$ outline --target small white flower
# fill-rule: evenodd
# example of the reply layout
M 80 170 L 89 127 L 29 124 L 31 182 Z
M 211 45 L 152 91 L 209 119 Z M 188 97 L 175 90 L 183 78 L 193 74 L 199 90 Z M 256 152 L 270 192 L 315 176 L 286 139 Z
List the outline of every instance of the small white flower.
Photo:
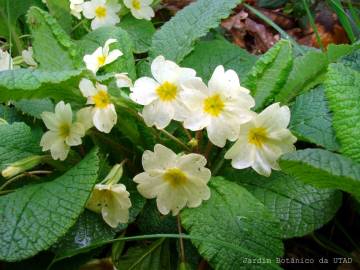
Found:
M 76 17 L 76 18 L 81 19 L 81 12 L 83 12 L 83 6 L 84 0 L 70 0 L 70 6 L 71 14 Z
M 6 51 L 2 51 L 0 48 L 0 71 L 8 70 L 13 69 L 13 61 L 10 54 Z
M 23 50 L 22 53 L 22 57 L 25 63 L 30 66 L 33 67 L 37 67 L 37 62 L 34 60 L 33 55 L 33 51 L 32 47 L 28 47 L 28 49 L 27 50 Z
M 142 164 L 145 171 L 135 176 L 134 181 L 139 184 L 137 188 L 141 195 L 149 199 L 156 198 L 157 206 L 160 212 L 165 215 L 172 211 L 172 215 L 177 215 L 185 206 L 193 208 L 200 206 L 201 202 L 210 198 L 210 190 L 207 184 L 211 177 L 211 173 L 209 169 L 205 168 L 206 160 L 203 156 L 198 154 L 176 155 L 173 151 L 162 145 L 156 144 L 153 152 L 148 150 L 144 152 L 142 159 Z
M 87 208 L 97 213 L 101 213 L 104 220 L 111 227 L 115 228 L 121 223 L 127 223 L 129 218 L 129 209 L 131 206 L 131 202 L 129 198 L 129 192 L 126 191 L 125 185 L 121 184 L 96 184 L 95 187 L 87 204 Z
M 42 150 L 45 151 L 50 150 L 53 159 L 65 160 L 69 152 L 71 146 L 81 145 L 82 141 L 81 139 L 85 134 L 85 128 L 81 123 L 77 122 L 73 123 L 73 119 L 72 110 L 70 104 L 66 104 L 62 101 L 55 106 L 55 113 L 49 112 L 43 112 L 41 116 L 46 126 L 49 130 L 42 137 L 40 142 L 40 146 L 42 146 Z
M 129 8 L 132 14 L 135 18 L 140 19 L 151 20 L 151 18 L 155 15 L 153 10 L 151 6 L 150 6 L 153 1 L 151 0 L 124 0 L 124 5 L 128 8 Z
M 128 77 L 128 73 L 119 73 L 114 75 L 116 80 L 116 84 L 118 88 L 131 87 L 133 86 L 132 80 Z
M 95 86 L 89 79 L 82 79 L 80 82 L 79 87 L 83 95 L 83 96 L 87 98 L 87 104 L 93 105 L 93 118 L 92 116 L 94 126 L 100 131 L 107 133 L 109 133 L 114 125 L 116 124 L 117 120 L 117 114 L 114 106 L 111 102 L 110 97 L 107 91 L 107 87 L 97 82 L 96 82 Z
M 194 131 L 206 128 L 209 139 L 212 143 L 220 147 L 224 147 L 226 140 L 235 141 L 238 137 L 238 130 L 240 124 L 250 120 L 253 114 L 249 109 L 255 105 L 254 100 L 247 89 L 240 86 L 239 79 L 235 71 L 231 70 L 225 71 L 223 66 L 218 66 L 215 70 L 207 86 L 202 81 L 198 79 L 189 80 L 183 84 L 184 90 L 181 94 L 183 101 L 189 109 L 184 123 L 184 127 Z
M 121 5 L 116 2 L 118 1 L 110 0 L 92 0 L 90 1 L 86 1 L 83 5 L 83 14 L 85 18 L 89 19 L 93 19 L 91 23 L 91 28 L 94 30 L 100 27 L 105 26 L 113 26 L 120 22 L 120 17 L 116 14 L 121 10 Z
M 280 107 L 279 102 L 271 105 L 259 114 L 255 116 L 252 120 L 240 126 L 240 134 L 238 139 L 225 155 L 225 159 L 232 159 L 231 163 L 234 168 L 241 169 L 251 167 L 257 172 L 262 175 L 267 176 L 271 175 L 271 169 L 278 170 L 280 169 L 277 161 L 281 155 L 295 150 L 295 146 L 293 145 L 297 140 L 287 128 L 290 120 L 290 109 L 286 106 Z
M 119 57 L 123 55 L 121 51 L 117 49 L 110 51 L 109 46 L 113 43 L 117 42 L 117 40 L 115 39 L 109 39 L 105 42 L 104 47 L 98 47 L 94 52 L 94 53 L 87 55 L 85 55 L 83 59 L 86 65 L 87 69 L 91 70 L 94 74 L 102 67 L 113 62 L 114 61 Z
M 180 121 L 184 120 L 185 111 L 185 107 L 180 97 L 180 92 L 183 90 L 181 85 L 185 81 L 189 79 L 195 78 L 196 74 L 195 70 L 188 68 L 182 68 L 172 61 L 167 60 L 162 56 L 158 56 L 153 61 L 151 65 L 151 70 L 152 74 L 155 79 L 148 77 L 142 77 L 135 81 L 134 86 L 130 88 L 131 91 L 130 98 L 137 103 L 145 106 L 142 111 L 142 115 L 146 124 L 149 126 L 155 125 L 158 129 L 163 129 L 169 124 L 172 119 Z

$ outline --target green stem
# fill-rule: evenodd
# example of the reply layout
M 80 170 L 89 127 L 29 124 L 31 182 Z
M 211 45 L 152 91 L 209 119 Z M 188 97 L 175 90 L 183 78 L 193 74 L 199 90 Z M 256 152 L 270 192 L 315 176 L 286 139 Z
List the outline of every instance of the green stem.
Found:
M 181 237 L 182 233 L 181 223 L 180 216 L 181 215 L 177 215 L 177 226 L 179 234 L 179 240 L 180 254 L 181 262 L 184 263 L 185 263 L 185 251 L 184 247 L 183 238 Z
M 191 152 L 191 149 L 183 142 L 170 133 L 164 129 L 160 129 L 159 131 L 175 142 L 180 146 L 186 151 Z
M 316 27 L 315 21 L 308 6 L 308 5 L 305 0 L 302 0 L 303 4 L 304 7 L 308 17 L 309 21 L 310 24 L 315 34 L 317 42 L 319 45 L 322 51 L 325 51 L 324 46 L 320 37 L 317 26 Z
M 35 171 L 25 172 L 14 177 L 8 180 L 2 185 L 0 187 L 0 191 L 1 191 L 5 188 L 12 183 L 13 183 L 17 180 L 25 176 L 36 176 L 38 174 L 48 174 L 52 173 L 52 171 L 48 171 L 38 170 L 40 171 Z

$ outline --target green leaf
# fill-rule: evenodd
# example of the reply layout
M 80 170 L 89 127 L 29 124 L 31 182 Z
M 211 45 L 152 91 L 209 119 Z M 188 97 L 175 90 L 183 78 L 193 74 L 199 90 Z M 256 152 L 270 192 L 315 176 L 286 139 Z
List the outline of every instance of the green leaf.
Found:
M 255 110 L 258 110 L 273 102 L 275 96 L 277 95 L 284 85 L 291 70 L 293 60 L 291 43 L 285 40 L 281 40 L 258 60 L 246 78 L 245 85 L 251 90 L 256 102 Z
M 287 103 L 299 94 L 304 92 L 312 88 L 322 82 L 326 73 L 328 64 L 327 55 L 319 51 L 310 50 L 305 55 L 295 58 L 294 61 L 293 67 L 285 84 L 279 92 L 275 99 L 280 102 Z
M 113 239 L 116 233 L 115 230 L 111 229 L 103 220 L 101 216 L 86 209 L 80 216 L 76 223 L 66 234 L 54 247 L 54 251 L 56 255 L 54 262 L 59 261 L 65 258 L 74 256 L 79 253 L 78 250 L 87 247 L 91 245 L 95 245 L 104 241 Z
M 70 14 L 70 4 L 68 0 L 46 0 L 46 3 L 50 13 L 58 22 L 66 32 L 70 33 L 72 24 L 72 17 Z
M 349 67 L 359 72 L 360 72 L 360 49 L 357 50 L 350 54 L 345 56 L 341 59 L 341 63 L 345 64 L 344 65 Z
M 349 67 L 344 66 L 343 64 L 331 64 L 329 69 L 325 83 L 325 92 L 329 102 L 329 106 L 333 114 L 333 124 L 336 134 L 341 146 L 340 149 L 342 153 L 350 157 L 356 161 L 360 162 L 360 81 L 360 72 L 356 71 Z
M 18 37 L 22 34 L 21 30 L 21 26 L 22 22 L 20 22 L 21 17 L 26 14 L 26 13 L 31 6 L 45 7 L 41 0 L 14 1 L 8 0 L 0 0 L 0 36 L 10 42 L 10 34 L 11 36 L 11 40 L 13 45 L 14 45 L 13 49 L 17 54 L 21 54 L 23 47 L 23 41 Z M 8 4 L 9 9 L 10 10 L 6 9 Z
M 121 19 L 120 27 L 128 33 L 134 44 L 134 53 L 145 53 L 150 49 L 151 45 L 152 37 L 155 32 L 155 28 L 151 22 L 146 20 L 140 20 L 135 18 L 129 14 Z
M 171 215 L 172 214 L 166 215 L 162 215 L 157 208 L 155 200 L 148 200 L 145 205 L 143 210 L 140 214 L 137 220 L 137 224 L 140 230 L 144 234 L 170 233 L 177 233 L 177 223 L 176 218 Z
M 105 73 L 116 72 L 118 73 L 123 72 L 127 72 L 132 79 L 135 79 L 136 76 L 135 63 L 133 55 L 133 46 L 132 41 L 126 31 L 118 27 L 111 26 L 109 27 L 102 27 L 91 32 L 85 36 L 77 42 L 78 46 L 83 50 L 83 55 L 87 54 L 91 54 L 99 47 L 103 47 L 106 41 L 111 38 L 117 39 L 117 42 L 110 45 L 110 49 L 118 49 L 122 51 L 123 55 L 113 62 L 107 65 L 102 69 Z
M 50 97 L 56 101 L 61 101 L 59 100 L 79 102 L 84 105 L 85 101 L 78 88 L 79 78 L 83 72 L 80 70 L 65 70 L 56 72 L 54 71 L 34 70 L 26 69 L 17 69 L 15 70 L 8 70 L 0 73 L 0 102 L 15 101 L 23 99 L 38 99 Z
M 21 115 L 14 107 L 10 107 L 0 104 L 0 117 L 8 123 L 19 122 L 23 121 L 23 117 Z M 1 121 L 2 121 L 0 118 L 0 122 L 2 125 Z
M 341 205 L 341 200 L 342 196 L 341 192 L 330 189 L 318 189 L 312 186 L 299 181 L 294 178 L 283 173 L 274 171 L 270 177 L 264 177 L 249 169 L 245 170 L 235 170 L 229 166 L 222 173 L 228 179 L 240 184 L 246 188 L 274 214 L 280 221 L 282 232 L 284 238 L 298 237 L 303 236 L 319 228 L 331 220 Z
M 242 187 L 234 183 L 227 181 L 220 177 L 212 178 L 210 183 L 211 191 L 211 198 L 207 201 L 203 202 L 201 206 L 197 208 L 191 208 L 183 210 L 181 214 L 182 223 L 185 229 L 189 232 L 191 236 L 204 239 L 204 241 L 192 240 L 199 252 L 210 264 L 214 269 L 259 269 L 259 265 L 255 264 L 247 263 L 247 259 L 257 259 L 270 260 L 272 263 L 261 264 L 261 269 L 279 269 L 275 263 L 277 258 L 282 256 L 283 252 L 283 246 L 280 239 L 281 233 L 279 223 L 267 209 L 250 193 Z M 237 247 L 237 249 L 224 248 L 218 245 L 212 243 L 217 240 L 227 243 L 232 246 Z
M 332 126 L 332 117 L 330 113 L 324 91 L 322 87 L 319 87 L 305 94 L 298 96 L 295 102 L 291 107 L 291 119 L 289 128 L 297 138 L 324 147 L 329 150 L 335 151 L 339 149 L 339 146 L 336 140 L 335 133 Z
M 54 111 L 54 105 L 50 99 L 33 99 L 31 100 L 23 99 L 13 103 L 16 108 L 24 113 L 34 117 L 38 119 L 41 119 L 41 113 L 45 111 L 49 111 L 50 112 Z
M 232 69 L 236 71 L 240 78 L 240 79 L 244 78 L 247 73 L 251 68 L 254 64 L 256 60 L 256 56 L 250 54 L 246 51 L 231 43 L 223 39 L 217 39 L 212 41 L 202 41 L 198 43 L 195 47 L 194 51 L 190 54 L 183 60 L 181 64 L 182 66 L 194 68 L 197 72 L 198 76 L 202 78 L 205 82 L 209 80 L 215 68 L 219 65 L 223 65 L 227 69 Z M 213 52 L 215 53 L 208 53 Z
M 97 151 L 92 151 L 79 163 L 63 175 L 52 181 L 39 184 L 29 185 L 19 189 L 12 193 L 0 197 L 0 240 L 2 244 L 0 247 L 0 260 L 13 261 L 22 260 L 32 256 L 43 250 L 47 249 L 66 233 L 69 228 L 73 226 L 82 211 L 85 204 L 97 179 L 98 162 Z
M 234 7 L 235 7 L 243 1 L 239 0 L 225 0 L 221 1 L 215 0 L 199 0 L 182 9 L 156 32 L 152 40 L 152 47 L 149 54 L 154 58 L 159 55 L 163 55 L 167 59 L 172 60 L 179 63 L 184 57 L 192 51 L 194 45 L 194 41 L 203 36 L 209 31 L 209 29 L 217 27 L 219 24 L 221 19 L 228 17 Z
M 30 28 L 33 40 L 32 44 L 34 53 L 34 58 L 39 64 L 39 68 L 48 71 L 71 70 L 79 67 L 81 63 L 78 57 L 78 51 L 74 43 L 61 27 L 55 19 L 46 12 L 36 7 L 31 7 L 28 12 L 27 17 L 29 28 Z
M 360 197 L 360 164 L 356 163 L 347 157 L 324 150 L 320 149 L 304 149 L 306 150 L 301 150 L 281 156 L 280 165 L 283 171 L 306 183 L 319 188 L 336 188 L 353 194 Z
M 149 245 L 145 245 L 130 247 L 124 255 L 119 258 L 114 263 L 116 268 L 124 270 L 137 269 L 165 270 L 171 270 L 170 257 L 170 252 L 169 241 L 163 238 L 154 242 Z
M 40 154 L 42 153 L 41 149 L 39 145 L 39 138 L 33 134 L 30 127 L 23 123 L 14 123 L 10 125 L 6 124 L 0 124 L 0 170 L 2 170 L 8 165 L 14 162 L 30 156 Z

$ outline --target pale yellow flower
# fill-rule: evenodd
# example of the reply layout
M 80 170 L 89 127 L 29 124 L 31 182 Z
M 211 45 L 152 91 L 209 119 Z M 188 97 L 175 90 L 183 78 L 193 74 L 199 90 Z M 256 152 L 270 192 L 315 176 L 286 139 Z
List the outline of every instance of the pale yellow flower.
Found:
M 208 200 L 210 197 L 210 190 L 207 184 L 211 176 L 210 170 L 205 167 L 207 160 L 200 154 L 176 155 L 172 150 L 162 145 L 156 144 L 153 152 L 148 150 L 144 152 L 142 159 L 142 164 L 145 172 L 139 174 L 134 177 L 134 181 L 138 184 L 137 189 L 142 196 L 149 199 L 156 198 L 158 210 L 165 215 L 171 211 L 173 215 L 177 215 L 181 209 L 187 206 L 192 208 L 200 206 L 203 200 Z

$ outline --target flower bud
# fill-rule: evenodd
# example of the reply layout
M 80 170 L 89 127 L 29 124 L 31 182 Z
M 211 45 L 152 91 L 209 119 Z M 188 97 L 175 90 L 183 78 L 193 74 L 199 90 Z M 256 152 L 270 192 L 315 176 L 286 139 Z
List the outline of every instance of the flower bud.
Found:
M 109 184 L 109 185 L 118 183 L 121 178 L 123 174 L 123 164 L 124 162 L 119 163 L 121 164 L 117 164 L 113 166 L 111 170 L 102 182 L 102 183 Z
M 1 173 L 4 178 L 10 178 L 14 176 L 32 168 L 40 164 L 44 156 L 40 156 L 36 155 L 34 156 L 30 156 L 23 159 L 15 162 L 6 167 Z
M 194 148 L 198 146 L 198 140 L 194 138 L 192 138 L 188 143 L 188 145 L 192 148 Z

